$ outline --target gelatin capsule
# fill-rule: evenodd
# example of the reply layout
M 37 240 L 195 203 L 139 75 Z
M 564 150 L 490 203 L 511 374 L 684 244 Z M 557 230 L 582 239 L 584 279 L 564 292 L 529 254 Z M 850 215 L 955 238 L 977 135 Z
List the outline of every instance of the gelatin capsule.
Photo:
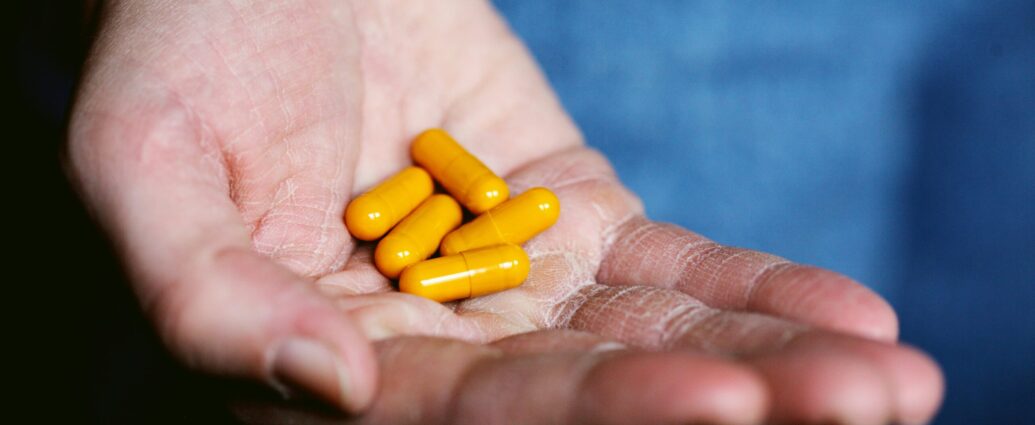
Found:
M 501 204 L 448 234 L 443 240 L 441 246 L 441 253 L 445 256 L 481 247 L 505 243 L 520 245 L 551 226 L 557 221 L 560 211 L 559 199 L 549 190 L 541 187 L 535 187 Z
M 411 152 L 414 162 L 426 169 L 448 192 L 466 208 L 476 214 L 481 214 L 506 200 L 510 194 L 505 181 L 494 173 L 479 160 L 463 148 L 446 131 L 439 129 L 430 129 L 417 136 L 411 146 Z
M 484 295 L 519 286 L 527 278 L 529 271 L 529 260 L 527 255 L 519 246 L 506 244 L 482 248 L 420 262 L 408 267 L 402 272 L 399 283 L 400 291 L 443 302 Z
M 399 276 L 403 269 L 408 266 L 426 259 L 435 253 L 443 237 L 449 232 L 459 226 L 462 220 L 462 211 L 458 203 L 448 195 L 436 194 L 426 200 L 396 226 L 379 242 L 375 251 L 375 265 L 382 274 L 393 279 Z
M 350 233 L 358 239 L 369 241 L 381 237 L 432 194 L 434 185 L 430 175 L 423 169 L 411 166 L 406 168 L 352 201 L 346 208 L 345 217 L 346 226 Z

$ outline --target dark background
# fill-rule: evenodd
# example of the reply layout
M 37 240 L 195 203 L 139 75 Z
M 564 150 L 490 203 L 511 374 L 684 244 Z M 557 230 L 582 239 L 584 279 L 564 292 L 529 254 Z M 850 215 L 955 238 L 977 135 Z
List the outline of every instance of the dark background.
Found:
M 18 253 L 6 261 L 9 275 L 7 303 L 15 308 L 6 311 L 12 336 L 4 346 L 10 368 L 8 390 L 15 394 L 4 423 L 230 423 L 221 400 L 228 391 L 241 390 L 240 384 L 220 381 L 186 372 L 167 355 L 136 306 L 136 302 L 104 237 L 91 221 L 68 184 L 61 165 L 67 111 L 91 31 L 77 2 L 58 0 L 18 2 L 9 18 L 3 53 L 9 61 L 4 69 L 2 106 L 6 114 L 8 158 L 5 210 L 14 238 L 7 238 L 9 251 Z
M 850 1 L 748 2 L 658 0 L 649 2 L 613 1 L 497 0 L 497 4 L 529 46 L 591 144 L 610 156 L 623 180 L 643 197 L 652 218 L 675 222 L 725 243 L 758 249 L 843 272 L 874 287 L 892 302 L 901 316 L 902 338 L 932 354 L 946 370 L 949 391 L 937 424 L 1029 423 L 1035 398 L 1035 156 L 1035 3 L 1028 1 Z M 103 423 L 184 422 L 220 416 L 219 395 L 227 384 L 184 372 L 165 355 L 140 313 L 102 236 L 92 225 L 63 178 L 59 160 L 67 109 L 86 42 L 82 11 L 60 0 L 19 3 L 10 18 L 3 101 L 9 122 L 8 221 L 15 233 L 10 246 L 22 253 L 9 262 L 14 317 L 8 354 L 26 358 L 10 362 L 20 380 L 14 382 L 34 420 L 63 419 Z

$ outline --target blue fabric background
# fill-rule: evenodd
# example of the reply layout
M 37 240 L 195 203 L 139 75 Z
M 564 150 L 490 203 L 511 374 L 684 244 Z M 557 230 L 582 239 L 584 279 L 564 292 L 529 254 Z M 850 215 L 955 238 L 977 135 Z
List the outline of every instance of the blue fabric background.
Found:
M 947 371 L 948 393 L 938 424 L 1030 423 L 1035 395 L 1035 197 L 1035 1 L 834 1 L 756 2 L 707 0 L 496 0 L 496 4 L 528 44 L 589 142 L 610 156 L 623 180 L 644 198 L 650 217 L 676 223 L 728 244 L 754 248 L 840 271 L 870 285 L 892 301 L 901 316 L 903 339 L 931 353 Z

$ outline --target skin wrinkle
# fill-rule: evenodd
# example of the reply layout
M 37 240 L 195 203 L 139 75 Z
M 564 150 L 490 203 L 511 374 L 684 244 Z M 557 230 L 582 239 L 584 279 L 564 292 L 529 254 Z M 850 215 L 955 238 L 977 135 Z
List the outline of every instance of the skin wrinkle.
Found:
M 338 241 L 330 240 L 329 236 L 332 223 L 332 215 L 336 221 L 335 209 L 331 205 L 338 196 L 334 192 L 324 196 L 314 195 L 313 201 L 304 201 L 298 197 L 298 190 L 292 177 L 282 182 L 274 206 L 260 220 L 253 237 L 256 248 L 272 257 L 296 262 L 298 267 L 310 266 L 311 270 L 303 271 L 303 275 L 315 275 L 325 273 L 325 270 L 335 270 L 329 266 L 335 262 L 341 262 L 340 256 L 326 253 L 327 247 Z M 308 233 L 315 236 L 315 241 L 311 243 L 294 243 L 262 244 L 268 232 L 277 232 L 281 234 L 288 232 L 297 234 L 300 229 L 313 229 Z M 314 214 L 322 217 L 320 223 L 310 224 L 311 218 Z M 271 229 L 267 222 L 278 223 L 278 228 Z M 347 244 L 341 244 L 340 252 L 348 250 Z M 299 256 L 303 259 L 282 258 L 291 255 Z M 275 239 L 284 239 L 284 235 Z M 313 214 L 306 213 L 307 210 Z
M 272 83 L 272 92 L 274 100 L 280 109 L 281 121 L 287 122 L 287 126 L 281 134 L 281 143 L 266 144 L 264 149 L 270 149 L 279 144 L 288 158 L 296 158 L 295 153 L 307 149 L 296 147 L 291 136 L 304 129 L 296 124 L 296 115 L 285 109 L 284 95 L 287 89 L 275 72 L 265 52 L 276 51 L 278 46 L 287 46 L 287 40 L 282 40 L 264 49 L 256 45 L 253 33 L 243 38 L 249 42 L 256 57 L 261 63 L 260 69 L 265 70 L 264 77 Z M 272 206 L 251 225 L 257 241 L 256 246 L 275 256 L 291 251 L 291 246 L 277 247 L 272 243 L 262 243 L 262 235 L 283 234 L 275 231 L 263 232 L 263 228 L 267 226 L 267 220 L 280 217 L 270 212 L 299 201 L 293 194 L 293 189 L 289 188 L 288 196 L 280 194 Z M 323 255 L 317 253 L 304 255 L 313 258 L 326 258 L 329 259 L 312 265 L 313 261 L 300 258 L 287 260 L 307 274 L 315 274 L 318 270 L 328 268 L 328 264 L 343 263 L 345 259 L 340 255 Z M 250 104 L 259 105 L 251 95 L 251 90 L 244 90 L 242 78 L 229 63 L 225 54 L 217 47 L 221 44 L 209 38 L 210 45 L 223 62 L 227 72 L 237 80 Z M 248 202 L 243 199 L 251 192 L 243 189 L 247 184 L 239 177 L 233 180 L 234 189 L 232 194 L 240 207 L 261 206 L 260 202 Z M 314 212 L 321 216 L 319 226 L 326 230 L 333 222 L 332 213 L 333 209 L 319 204 L 313 206 Z M 333 242 L 327 238 L 328 231 L 317 231 L 315 247 L 328 247 Z M 331 116 L 322 113 L 308 114 L 313 120 L 306 120 L 312 125 L 318 124 Z M 305 31 L 297 36 L 305 39 L 323 29 Z M 344 176 L 342 164 L 335 162 L 335 176 Z M 256 122 L 264 128 L 269 128 L 264 115 L 260 115 Z M 289 225 L 308 222 L 308 217 L 290 221 Z M 240 10 L 235 8 L 238 22 L 246 21 Z M 327 203 L 331 206 L 335 197 L 333 189 Z M 291 162 L 304 165 L 308 160 L 295 159 Z M 337 247 L 336 252 L 347 252 L 347 247 Z M 281 183 L 292 184 L 292 176 Z M 310 270 L 305 270 L 304 263 L 310 263 Z M 257 113 L 256 106 L 251 109 L 253 114 Z M 249 208 L 242 208 L 247 216 Z M 300 89 L 309 90 L 301 84 Z M 323 109 L 318 106 L 317 112 Z
M 722 285 L 724 278 L 725 266 L 731 260 L 743 255 L 744 251 L 736 248 L 713 244 L 709 248 L 701 250 L 686 263 L 693 264 L 686 266 L 680 277 L 686 276 L 687 285 L 692 283 L 696 286 L 696 290 L 708 295 L 711 299 L 720 300 L 717 304 L 724 305 L 729 303 L 723 301 L 730 288 L 726 285 Z M 696 279 L 689 279 L 693 276 L 689 271 L 694 269 L 698 270 Z M 676 278 L 677 284 L 685 279 Z
M 555 329 L 573 329 L 570 325 L 573 318 L 579 311 L 582 306 L 591 299 L 593 295 L 602 291 L 603 288 L 597 285 L 587 285 L 579 288 L 566 297 L 563 302 L 559 302 L 551 307 L 547 316 L 554 318 L 548 323 L 548 328 Z
M 686 256 L 677 260 L 677 264 L 684 264 L 679 268 L 680 272 L 677 277 L 688 276 L 692 276 L 687 271 L 695 270 L 701 274 L 709 274 L 709 277 L 714 274 L 713 270 L 706 273 L 700 271 L 703 270 L 710 270 L 701 265 L 707 265 L 706 260 L 710 257 L 722 253 L 726 248 L 716 243 L 710 242 L 704 243 L 700 248 L 688 250 Z
M 601 238 L 601 265 L 598 269 L 597 276 L 597 280 L 601 282 L 609 282 L 611 273 L 608 268 L 603 267 L 604 261 L 612 255 L 612 251 L 618 242 L 627 231 L 626 227 L 635 222 L 637 218 L 641 217 L 641 214 L 635 213 L 629 213 L 627 216 L 606 227 L 602 233 Z M 646 226 L 638 226 L 633 230 L 638 231 Z
M 721 252 L 723 247 L 708 240 L 703 238 L 693 243 L 685 244 L 681 250 L 672 257 L 676 259 L 676 264 L 684 264 L 683 267 L 672 268 L 673 274 L 664 280 L 665 287 L 675 287 L 687 275 L 683 270 L 689 270 L 699 266 L 701 261 L 716 252 Z M 658 256 L 659 260 L 664 257 Z
M 369 245 L 360 245 L 357 249 L 353 250 L 349 256 L 345 258 L 345 264 L 343 269 L 319 278 L 316 282 L 319 288 L 329 295 L 334 296 L 342 296 L 371 293 L 380 293 L 394 291 L 389 280 L 381 275 L 376 269 L 372 262 L 373 247 Z
M 663 297 L 654 296 L 669 290 L 653 287 L 603 287 L 597 286 L 578 312 L 578 321 L 571 324 L 570 328 L 591 331 L 642 347 L 653 349 L 667 349 L 676 348 L 698 350 L 724 355 L 735 355 L 739 353 L 749 353 L 759 349 L 771 350 L 781 347 L 807 327 L 764 315 L 720 310 L 712 308 L 686 295 Z M 644 325 L 652 326 L 652 331 L 644 332 Z M 640 334 L 629 334 L 638 328 Z
M 585 180 L 589 180 L 587 179 L 582 179 Z
M 524 318 L 519 321 L 530 324 L 539 323 L 547 323 L 551 321 L 550 317 L 558 314 L 556 306 L 567 303 L 567 297 L 550 300 L 547 296 L 543 302 L 538 303 L 543 307 L 536 309 L 531 309 L 527 312 L 508 315 L 514 318 Z M 582 267 L 576 267 L 579 261 L 573 259 L 569 261 L 570 270 L 569 279 L 561 279 L 560 282 L 569 282 L 568 285 L 578 285 L 580 280 L 570 278 L 579 274 L 578 269 L 586 269 L 586 276 L 591 276 L 595 274 L 594 270 L 599 269 L 599 262 Z M 479 311 L 485 311 L 485 304 L 491 305 L 493 298 L 487 298 L 467 300 L 461 303 L 457 313 L 467 313 Z M 548 153 L 543 155 L 543 158 L 560 158 L 566 161 L 572 161 L 571 155 L 576 158 L 588 151 L 577 150 L 573 148 L 569 148 L 555 154 Z M 527 167 L 532 167 L 533 164 L 540 165 L 541 158 L 536 158 L 516 167 L 514 173 L 518 179 L 524 174 L 530 171 Z M 536 311 L 548 311 L 546 315 L 541 315 L 539 320 L 536 320 Z M 559 196 L 564 197 L 564 190 L 557 190 Z M 549 181 L 544 181 L 543 185 L 554 187 Z M 518 329 L 528 329 L 528 326 L 519 326 Z M 535 283 L 525 282 L 530 288 Z M 564 177 L 562 175 L 550 176 L 556 178 Z M 591 259 L 599 256 L 583 256 Z M 532 251 L 529 255 L 535 255 L 536 251 Z M 568 293 L 577 293 L 577 291 L 571 291 Z M 534 266 L 534 270 L 539 268 Z
M 796 297 L 790 298 L 784 296 L 783 303 L 788 306 L 792 306 L 796 307 L 812 305 L 812 301 L 818 298 L 820 291 L 799 291 Z M 806 275 L 806 276 L 798 279 L 797 282 L 786 282 L 784 288 L 791 288 L 795 286 L 795 283 L 800 284 L 804 283 L 810 276 Z
M 263 115 L 258 112 L 258 104 L 252 96 L 251 91 L 247 89 L 248 86 L 240 76 L 229 63 L 227 56 L 219 47 L 219 43 L 215 40 L 206 36 L 202 38 L 212 49 L 220 59 L 225 69 L 238 84 L 240 92 L 244 93 L 247 98 L 250 105 L 249 113 L 253 114 L 255 123 L 262 127 L 263 133 L 268 134 L 273 134 Z M 233 140 L 227 140 L 224 149 L 229 151 L 233 144 Z M 252 45 L 254 53 L 260 53 L 258 47 L 253 41 Z M 242 18 L 238 10 L 231 5 L 239 20 Z M 193 58 L 189 58 L 189 55 L 185 55 L 192 61 L 201 69 L 201 66 Z
M 192 115 L 190 120 L 198 125 L 200 137 L 198 137 L 198 143 L 203 152 L 203 158 L 213 164 L 215 176 L 221 180 L 227 182 L 226 189 L 229 193 L 231 189 L 230 184 L 231 174 L 231 164 L 225 152 L 218 147 L 219 141 L 214 129 L 210 126 L 208 122 L 195 115 Z M 194 111 L 187 111 L 192 114 Z
M 561 180 L 565 174 L 571 173 L 573 169 L 580 165 L 572 155 L 561 154 L 566 163 L 560 172 L 545 177 L 546 182 L 554 179 L 555 183 L 551 185 L 556 190 L 563 196 L 564 189 L 575 184 L 583 182 L 590 182 L 594 178 Z M 547 316 L 547 323 L 562 321 L 562 317 L 567 314 L 562 313 L 567 309 L 564 307 L 558 308 L 558 306 L 562 306 L 569 302 L 569 299 L 579 292 L 576 285 L 568 294 L 559 298 L 549 310 L 550 312 Z M 598 255 L 590 257 L 591 261 L 587 268 L 594 270 L 598 270 L 602 256 Z M 598 208 L 597 215 L 599 219 L 606 222 L 604 215 Z M 555 182 L 560 179 L 561 185 Z M 603 184 L 607 182 L 600 182 Z
M 149 72 L 154 78 L 148 79 L 148 85 L 158 85 L 157 89 L 166 95 L 154 97 L 168 99 L 173 102 L 173 110 L 182 112 L 187 122 L 186 127 L 196 136 L 188 138 L 203 152 L 204 157 L 218 157 L 216 152 L 209 151 L 216 146 L 210 141 L 219 140 L 219 136 L 213 132 L 209 135 L 212 127 L 195 111 L 196 107 L 190 102 L 189 97 L 183 95 L 178 89 L 178 85 L 164 78 L 158 70 L 141 62 L 126 58 L 127 62 L 138 68 Z M 98 111 L 92 111 L 93 113 L 104 117 L 109 120 L 123 123 L 131 128 L 139 124 L 135 121 L 125 120 L 120 113 L 102 113 Z M 219 174 L 226 175 L 222 163 L 214 170 Z M 140 142 L 159 140 L 161 138 L 140 138 Z M 168 114 L 167 108 L 161 112 Z
M 254 216 L 260 215 L 267 208 L 246 208 L 255 205 L 266 207 L 269 201 L 264 199 L 263 192 L 256 189 L 268 181 L 276 179 L 275 174 L 279 171 L 279 167 L 262 166 L 262 162 L 255 159 L 271 156 L 277 156 L 269 153 L 270 151 L 284 149 L 280 144 L 264 144 L 247 149 L 239 148 L 227 149 L 236 159 L 237 171 L 242 177 L 240 182 L 242 198 L 237 201 L 242 214 L 247 222 L 251 222 L 255 220 Z
M 847 278 L 828 271 L 795 264 L 776 256 L 738 248 L 722 246 L 674 226 L 640 224 L 653 230 L 646 237 L 644 228 L 627 226 L 610 249 L 598 277 L 603 284 L 630 285 L 639 284 L 667 287 L 693 295 L 713 307 L 718 308 L 764 312 L 865 336 L 886 339 L 894 334 L 894 317 L 887 305 L 871 292 Z M 675 255 L 670 252 L 695 240 L 703 241 L 694 249 L 687 249 L 687 255 Z M 672 284 L 671 271 L 677 267 L 681 268 L 678 281 Z M 867 325 L 863 320 L 872 320 L 875 325 Z
M 730 312 L 717 304 L 742 296 L 768 314 L 782 314 L 785 303 L 816 310 L 835 302 L 867 307 L 869 293 L 845 291 L 840 280 L 793 266 L 773 265 L 770 258 L 721 246 L 671 225 L 646 224 L 640 202 L 618 182 L 605 158 L 581 144 L 582 140 L 536 75 L 518 82 L 532 68 L 519 66 L 487 77 L 477 63 L 439 64 L 422 60 L 419 74 L 406 58 L 415 52 L 391 50 L 390 62 L 372 55 L 374 49 L 407 48 L 434 59 L 474 57 L 479 50 L 515 40 L 496 38 L 501 26 L 420 25 L 425 22 L 467 22 L 468 4 L 487 8 L 489 2 L 401 7 L 410 19 L 395 20 L 384 2 L 336 3 L 364 13 L 386 18 L 361 32 L 357 51 L 351 34 L 314 31 L 297 43 L 301 51 L 294 62 L 290 41 L 299 31 L 276 31 L 247 37 L 264 50 L 262 67 L 237 65 L 229 43 L 242 42 L 233 27 L 276 13 L 283 4 L 252 3 L 254 10 L 242 8 L 244 23 L 201 32 L 205 40 L 224 48 L 219 57 L 202 54 L 172 72 L 193 72 L 207 61 L 214 63 L 201 78 L 173 78 L 163 83 L 180 85 L 180 94 L 193 102 L 220 97 L 197 114 L 208 119 L 226 113 L 214 135 L 233 136 L 224 155 L 235 171 L 222 182 L 237 213 L 257 219 L 264 232 L 252 241 L 289 268 L 311 274 L 318 290 L 337 298 L 332 323 L 341 315 L 361 323 L 379 316 L 396 319 L 403 333 L 416 332 L 479 342 L 546 328 L 580 329 L 635 346 L 752 355 L 752 351 L 785 344 L 807 327 L 761 314 Z M 461 127 L 460 134 L 486 152 L 514 189 L 542 185 L 555 189 L 565 208 L 558 225 L 526 244 L 535 269 L 522 288 L 472 300 L 443 305 L 395 292 L 369 262 L 373 244 L 352 244 L 339 218 L 352 188 L 387 174 L 397 163 L 378 162 L 385 157 L 399 157 L 414 130 L 445 121 L 426 119 L 447 110 Z M 302 9 L 273 25 L 309 24 L 306 29 L 349 25 L 344 18 L 332 23 Z M 442 90 L 482 83 L 491 95 L 471 94 L 462 107 L 443 102 Z M 164 61 L 184 55 L 184 45 L 214 51 L 179 26 L 165 32 L 164 39 L 185 38 Z M 427 34 L 443 39 L 459 33 L 477 42 L 465 50 L 468 39 L 453 43 L 450 54 L 435 58 Z M 237 295 L 251 297 L 258 312 L 281 309 L 242 284 Z M 516 100 L 505 115 L 512 121 L 497 121 L 492 95 Z M 206 371 L 219 373 L 240 354 L 209 358 Z M 323 60 L 321 46 L 349 49 L 348 58 Z M 409 27 L 419 28 L 399 43 L 391 35 Z M 175 19 L 199 19 L 201 4 Z M 210 173 L 193 167 L 181 167 L 184 177 Z M 239 84 L 273 79 L 255 84 L 245 93 L 234 93 Z M 226 78 L 226 85 L 207 87 L 205 78 Z M 191 208 L 216 214 L 211 201 Z M 818 288 L 811 297 L 802 297 L 796 289 Z M 357 81 L 348 80 L 358 64 L 362 77 Z M 218 70 L 229 65 L 237 79 Z M 264 134 L 262 126 L 271 126 L 280 132 Z M 139 77 L 138 85 L 157 85 Z M 316 10 L 325 4 L 313 2 L 308 9 Z M 125 48 L 142 49 L 138 40 Z M 394 73 L 374 76 L 385 67 Z M 668 288 L 639 286 L 666 283 Z M 414 372 L 427 365 L 406 366 Z M 678 291 L 701 291 L 695 296 Z M 300 282 L 298 288 L 315 288 Z
M 288 111 L 284 95 L 285 89 L 283 83 L 279 77 L 273 70 L 265 56 L 264 51 L 259 49 L 254 40 L 254 32 L 253 36 L 248 38 L 257 54 L 261 64 L 260 68 L 265 70 L 265 73 L 272 85 L 272 91 L 274 95 L 275 103 L 280 109 L 283 118 L 285 122 L 284 127 L 288 129 L 297 130 L 296 125 L 296 115 Z M 288 156 L 290 157 L 292 144 L 285 138 Z M 271 50 L 283 44 L 276 44 L 266 47 L 265 51 Z M 287 44 L 285 40 L 280 43 Z M 251 27 L 246 27 L 251 31 Z M 313 30 L 313 35 L 317 32 Z M 307 35 L 304 31 L 302 35 Z
M 599 305 L 594 305 L 595 309 L 589 313 L 585 313 L 587 317 L 583 321 L 587 323 L 607 322 L 616 323 L 621 325 L 628 320 L 627 315 L 631 313 L 623 309 L 613 309 L 612 307 L 627 294 L 637 291 L 637 287 L 624 287 L 620 288 L 615 288 L 609 291 L 605 290 L 600 291 L 607 294 L 607 298 L 599 299 L 596 297 L 591 298 L 578 309 L 576 314 L 581 314 L 590 300 Z M 608 313 L 619 315 L 615 320 L 605 321 L 599 320 L 599 317 Z M 611 326 L 604 325 L 605 330 Z
M 476 335 L 481 342 L 490 341 L 520 333 L 528 332 L 540 329 L 535 320 L 534 315 L 535 305 L 532 300 L 515 293 L 508 294 L 493 294 L 471 303 L 459 303 L 455 311 L 459 316 L 474 318 L 481 316 L 482 320 L 474 323 L 482 325 Z
M 675 258 L 677 262 L 690 261 L 695 257 L 686 257 L 689 253 L 698 251 L 700 247 L 712 243 L 706 239 L 687 235 L 691 242 L 680 242 L 668 245 L 662 250 L 679 249 L 678 253 L 657 252 L 656 243 L 650 242 L 659 232 L 665 232 L 670 226 L 646 221 L 642 219 L 634 223 L 632 228 L 624 228 L 609 250 L 609 255 L 615 245 L 619 245 L 626 249 L 641 253 L 639 263 L 634 265 L 620 259 L 616 260 L 619 264 L 623 264 L 627 270 L 622 272 L 629 276 L 616 284 L 635 284 L 644 283 L 644 277 L 637 277 L 637 270 L 655 270 L 657 264 L 651 260 L 660 261 L 669 258 Z M 651 283 L 667 287 L 671 287 L 675 285 L 677 278 L 681 277 L 681 273 L 674 273 L 671 278 L 657 280 Z M 602 280 L 606 282 L 614 280 L 612 270 L 606 270 L 601 276 Z
M 547 328 L 552 328 L 563 321 L 560 315 L 564 309 L 558 307 L 580 291 L 584 287 L 595 283 L 586 267 L 577 267 L 577 257 L 567 250 L 562 252 L 544 253 L 538 254 L 536 258 L 543 258 L 549 256 L 560 256 L 564 259 L 562 263 L 570 266 L 570 275 L 566 278 L 562 277 L 553 279 L 556 281 L 571 282 L 567 285 L 557 285 L 558 291 L 544 292 L 537 300 L 540 304 L 548 307 L 541 310 L 540 320 L 537 321 L 540 327 Z M 530 283 L 534 284 L 534 280 L 530 279 Z M 579 270 L 586 270 L 584 273 Z
M 279 257 L 288 246 L 281 246 L 282 242 L 265 244 L 264 240 L 275 235 L 286 235 L 289 228 L 295 233 L 300 229 L 314 229 L 314 238 L 302 238 L 308 254 L 298 261 L 309 264 L 308 269 L 299 270 L 302 274 L 311 275 L 327 273 L 327 264 L 338 260 L 326 250 L 342 250 L 333 246 L 346 244 L 339 238 L 329 239 L 330 229 L 337 217 L 335 204 L 341 196 L 332 189 L 324 187 L 329 193 L 303 197 L 298 194 L 300 185 L 295 183 L 298 178 L 307 182 L 310 177 L 297 174 L 281 181 L 275 191 L 273 205 L 256 221 L 253 237 L 257 247 L 272 246 L 276 248 L 264 251 L 268 256 Z M 318 223 L 312 223 L 317 216 Z M 334 232 L 342 237 L 342 232 Z M 287 236 L 273 238 L 281 239 Z
M 695 327 L 702 323 L 710 317 L 720 313 L 718 310 L 712 309 L 699 302 L 697 303 L 686 303 L 677 307 L 664 316 L 659 322 L 659 333 L 661 336 L 660 348 L 670 348 L 674 340 L 682 336 L 692 332 Z
M 226 56 L 218 47 L 218 43 L 209 39 L 205 39 L 209 44 L 211 49 L 224 63 L 224 71 L 235 77 L 238 75 L 230 65 L 225 60 Z M 209 75 L 209 71 L 194 58 L 191 55 L 181 54 L 180 57 L 185 61 L 194 65 L 198 75 Z M 249 101 L 251 111 L 257 111 L 258 103 L 253 100 L 250 95 L 251 91 L 244 83 L 243 80 L 239 80 L 239 85 L 238 90 L 245 93 Z M 229 143 L 227 142 L 232 142 L 238 138 L 225 136 L 220 138 L 226 151 Z M 264 132 L 269 133 L 268 128 L 265 127 L 265 116 L 259 115 L 255 121 L 264 127 Z M 245 134 L 242 132 L 233 132 L 239 134 Z
M 741 309 L 749 309 L 755 299 L 756 293 L 762 286 L 771 281 L 779 274 L 783 271 L 797 266 L 792 262 L 776 257 L 777 258 L 760 269 L 753 277 L 749 279 L 744 297 L 744 302 Z
M 459 321 L 465 326 L 464 330 L 470 332 L 461 334 L 452 334 L 457 337 L 475 343 L 489 343 L 506 337 L 531 331 L 535 327 L 526 319 L 523 324 L 518 320 L 511 319 L 504 315 L 509 312 L 513 315 L 513 311 L 491 306 L 487 307 L 483 310 L 467 312 L 461 312 L 459 303 L 453 307 L 456 314 L 463 319 Z
M 717 314 L 712 315 L 702 320 L 694 330 L 673 338 L 673 346 L 696 349 L 715 354 L 738 357 L 755 356 L 781 349 L 796 337 L 809 330 L 806 326 L 772 317 L 753 313 L 726 311 L 721 311 Z
M 218 178 L 226 178 L 227 175 L 225 167 L 225 163 L 215 160 L 220 157 L 215 141 L 217 136 L 209 130 L 212 128 L 197 114 L 194 106 L 185 98 L 176 92 L 170 92 L 176 104 L 181 105 L 186 116 L 188 127 L 192 129 L 195 136 L 188 139 L 195 142 L 197 146 L 203 153 L 202 157 L 211 161 L 214 167 L 213 170 Z
M 689 245 L 684 245 L 681 247 L 666 246 L 659 250 L 653 240 L 656 232 L 663 230 L 663 227 L 659 225 L 645 225 L 643 237 L 630 243 L 634 250 L 644 252 L 636 269 L 643 270 L 657 270 L 657 264 L 661 259 L 670 258 L 675 258 L 677 262 L 681 261 L 693 247 Z M 656 283 L 665 286 L 670 286 L 668 279 L 661 279 Z M 641 278 L 627 283 L 637 283 L 637 280 L 642 282 L 647 279 Z M 680 249 L 675 253 L 666 252 L 673 249 Z
M 602 264 L 603 260 L 609 256 L 611 248 L 617 239 L 617 236 L 620 230 L 635 219 L 643 215 L 639 212 L 629 212 L 629 213 L 615 221 L 613 224 L 606 226 L 601 235 L 601 247 L 600 258 L 597 262 L 598 264 Z M 598 266 L 598 275 L 602 270 Z
M 704 286 L 707 288 L 716 288 L 720 285 L 723 273 L 727 268 L 726 266 L 731 262 L 735 261 L 741 257 L 750 254 L 750 251 L 734 248 L 725 248 L 725 249 L 716 254 L 728 254 L 729 250 L 734 252 L 730 255 L 722 255 L 720 259 L 715 266 L 715 271 Z

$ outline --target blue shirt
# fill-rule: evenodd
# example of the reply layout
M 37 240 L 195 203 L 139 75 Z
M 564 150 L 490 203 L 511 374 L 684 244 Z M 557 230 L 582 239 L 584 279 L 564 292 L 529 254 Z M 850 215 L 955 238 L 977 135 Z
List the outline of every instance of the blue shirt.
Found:
M 1035 397 L 1035 225 L 1035 1 L 849 1 L 743 2 L 738 1 L 496 0 L 496 4 L 530 47 L 590 144 L 609 155 L 623 181 L 643 198 L 651 218 L 677 223 L 724 243 L 753 248 L 840 271 L 873 287 L 891 300 L 900 313 L 904 339 L 932 353 L 949 375 L 947 399 L 938 424 L 1012 423 L 1031 416 L 1022 403 Z

